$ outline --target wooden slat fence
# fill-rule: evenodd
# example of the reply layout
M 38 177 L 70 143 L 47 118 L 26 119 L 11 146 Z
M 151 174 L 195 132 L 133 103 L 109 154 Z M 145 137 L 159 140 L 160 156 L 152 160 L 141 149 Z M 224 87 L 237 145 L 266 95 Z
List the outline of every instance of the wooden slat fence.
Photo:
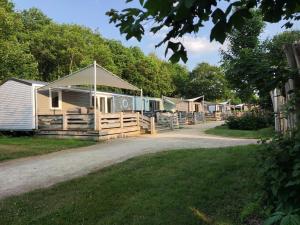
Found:
M 131 132 L 136 132 L 140 131 L 140 128 L 146 127 L 151 133 L 155 133 L 155 125 L 154 118 L 150 118 L 146 116 L 142 116 L 138 113 L 111 113 L 107 114 L 97 113 L 97 117 L 96 130 L 95 129 L 94 118 L 94 114 L 76 114 L 50 115 L 38 115 L 38 124 L 39 130 L 58 131 L 96 131 L 102 135 L 121 134 Z
M 172 113 L 168 112 L 166 113 L 162 113 L 158 112 L 156 115 L 157 120 L 157 124 L 161 126 L 168 127 L 171 129 L 178 128 L 179 128 L 179 123 L 178 114 L 176 113 Z
M 155 134 L 156 133 L 155 122 L 155 118 L 153 117 L 149 117 L 145 115 L 140 115 L 139 113 L 139 117 L 140 127 L 145 130 L 152 134 Z

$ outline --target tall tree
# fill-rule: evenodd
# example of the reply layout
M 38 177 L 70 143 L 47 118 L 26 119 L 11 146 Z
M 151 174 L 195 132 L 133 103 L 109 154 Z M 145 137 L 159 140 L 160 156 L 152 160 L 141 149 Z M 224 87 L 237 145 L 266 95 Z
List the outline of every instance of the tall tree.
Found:
M 262 90 L 262 85 L 264 85 L 263 78 L 268 71 L 268 65 L 265 59 L 263 50 L 260 46 L 259 36 L 263 29 L 264 25 L 260 13 L 257 11 L 252 13 L 253 15 L 251 19 L 247 20 L 244 26 L 240 29 L 234 29 L 231 34 L 227 36 L 228 45 L 227 49 L 221 52 L 222 60 L 222 65 L 225 71 L 226 78 L 232 89 L 236 91 L 238 97 L 245 102 L 249 102 L 253 95 Z
M 40 75 L 43 80 L 48 81 L 53 80 L 70 73 L 89 64 L 96 59 L 98 63 L 108 69 L 115 69 L 112 59 L 112 54 L 104 39 L 98 34 L 93 33 L 90 29 L 76 25 L 69 25 L 65 24 L 61 25 L 53 23 L 50 23 L 37 32 L 29 32 L 30 37 L 29 42 L 31 51 L 38 62 Z
M 14 7 L 10 1 L 5 0 L 1 0 L 0 3 L 0 81 L 4 80 L 10 77 L 16 77 L 23 78 L 32 79 L 36 78 L 37 74 L 37 64 L 29 50 L 28 44 L 23 42 L 20 35 L 24 29 L 23 23 L 18 14 L 13 11 Z
M 185 96 L 186 98 L 188 91 L 188 83 L 190 78 L 188 69 L 186 67 L 179 64 L 176 64 L 168 63 L 169 68 L 170 66 L 170 71 L 172 78 L 173 83 L 175 88 L 173 93 L 170 95 L 180 97 Z
M 188 88 L 187 97 L 193 97 L 198 96 L 205 95 L 205 99 L 209 101 L 223 100 L 227 99 L 229 95 L 229 91 L 225 77 L 223 71 L 219 67 L 210 65 L 207 63 L 199 63 L 196 67 L 191 73 L 191 79 L 189 82 Z
M 30 9 L 22 11 L 21 14 L 21 18 L 26 32 L 30 32 L 35 31 L 42 30 L 42 27 L 48 25 L 53 21 L 48 17 L 40 10 L 36 8 L 30 8 Z

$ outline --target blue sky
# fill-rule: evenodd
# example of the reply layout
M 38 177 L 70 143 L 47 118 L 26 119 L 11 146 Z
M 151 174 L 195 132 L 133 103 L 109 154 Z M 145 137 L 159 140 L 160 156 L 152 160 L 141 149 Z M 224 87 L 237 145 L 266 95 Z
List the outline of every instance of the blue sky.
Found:
M 139 46 L 146 54 L 151 53 L 156 53 L 160 58 L 164 59 L 164 49 L 163 47 L 156 49 L 154 47 L 164 35 L 164 31 L 156 35 L 149 33 L 147 33 L 141 42 L 134 40 L 135 39 L 127 41 L 124 37 L 120 35 L 119 31 L 113 24 L 109 24 L 109 19 L 104 13 L 112 8 L 121 10 L 129 6 L 125 2 L 125 0 L 47 0 L 13 0 L 17 10 L 21 10 L 33 7 L 39 8 L 41 10 L 49 17 L 59 23 L 73 23 L 83 25 L 92 28 L 93 30 L 98 29 L 102 36 L 106 38 L 120 40 L 125 46 Z M 187 36 L 183 39 L 183 41 L 188 51 L 188 55 L 189 59 L 187 65 L 190 70 L 198 63 L 203 62 L 208 62 L 212 64 L 217 64 L 220 60 L 219 51 L 220 47 L 224 47 L 217 43 L 209 43 L 209 37 L 211 25 L 208 23 L 197 35 Z M 285 30 L 281 27 L 283 23 L 278 24 L 267 24 L 264 32 L 261 37 L 263 39 L 274 36 L 276 34 Z M 300 29 L 300 24 L 299 22 L 295 24 L 293 29 Z

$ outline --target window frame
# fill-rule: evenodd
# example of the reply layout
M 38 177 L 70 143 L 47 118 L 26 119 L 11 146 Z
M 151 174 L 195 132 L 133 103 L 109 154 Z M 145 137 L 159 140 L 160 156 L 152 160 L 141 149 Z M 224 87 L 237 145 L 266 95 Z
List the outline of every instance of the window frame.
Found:
M 50 90 L 49 93 L 49 101 L 50 109 L 53 110 L 61 110 L 62 108 L 62 91 L 60 90 Z M 52 102 L 52 92 L 57 92 L 58 94 L 58 107 L 53 107 Z

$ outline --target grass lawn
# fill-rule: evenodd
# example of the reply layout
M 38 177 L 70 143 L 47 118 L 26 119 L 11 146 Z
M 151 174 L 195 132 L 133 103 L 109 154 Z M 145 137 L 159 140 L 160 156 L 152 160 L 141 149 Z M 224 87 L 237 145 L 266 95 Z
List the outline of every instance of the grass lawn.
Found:
M 0 224 L 11 225 L 101 225 L 126 225 L 182 225 L 203 224 L 191 210 L 193 208 L 215 220 L 218 225 L 242 225 L 240 216 L 244 208 L 254 201 L 256 197 L 260 192 L 260 181 L 258 177 L 256 155 L 259 147 L 255 145 L 227 148 L 221 149 L 204 149 L 185 151 L 171 151 L 138 157 L 77 179 L 59 184 L 51 188 L 32 192 L 0 201 Z
M 86 141 L 70 139 L 50 139 L 34 137 L 16 137 L 0 136 L 0 161 L 8 160 L 13 159 L 30 156 L 44 154 L 70 148 L 82 147 L 96 143 L 92 141 Z
M 214 128 L 209 129 L 205 131 L 206 134 L 210 134 L 220 136 L 228 137 L 245 138 L 253 138 L 257 139 L 264 138 L 269 138 L 273 136 L 274 136 L 275 133 L 274 128 L 271 127 L 265 128 L 258 130 L 237 130 L 229 129 L 226 125 L 222 125 Z

